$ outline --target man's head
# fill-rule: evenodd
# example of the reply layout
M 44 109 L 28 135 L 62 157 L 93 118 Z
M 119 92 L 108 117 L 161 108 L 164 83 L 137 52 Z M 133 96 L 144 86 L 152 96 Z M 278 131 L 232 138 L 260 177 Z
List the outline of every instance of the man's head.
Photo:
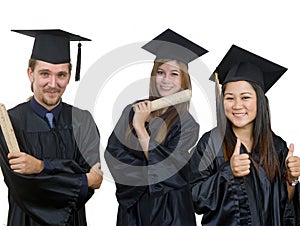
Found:
M 36 101 L 48 110 L 52 109 L 58 105 L 65 90 L 70 80 L 71 74 L 71 63 L 54 64 L 39 60 L 35 60 L 31 59 L 29 62 L 29 66 L 27 72 L 29 79 L 31 83 L 31 88 L 34 94 Z

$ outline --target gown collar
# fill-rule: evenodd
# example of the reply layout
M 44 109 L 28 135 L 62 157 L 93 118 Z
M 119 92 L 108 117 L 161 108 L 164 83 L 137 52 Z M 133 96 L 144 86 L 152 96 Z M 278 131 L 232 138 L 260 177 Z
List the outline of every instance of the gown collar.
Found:
M 35 100 L 34 95 L 29 102 L 29 103 L 31 107 L 35 113 L 42 117 L 45 117 L 46 113 L 51 112 L 53 113 L 55 119 L 57 120 L 60 112 L 62 108 L 62 104 L 61 100 L 60 103 L 55 108 L 50 111 L 49 111 L 41 105 Z

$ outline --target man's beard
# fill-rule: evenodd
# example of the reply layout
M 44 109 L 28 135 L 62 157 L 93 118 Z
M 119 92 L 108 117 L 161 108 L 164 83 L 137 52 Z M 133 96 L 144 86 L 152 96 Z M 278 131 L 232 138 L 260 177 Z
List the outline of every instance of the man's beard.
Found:
M 48 99 L 42 98 L 42 102 L 45 104 L 50 107 L 57 105 L 60 101 L 61 98 L 57 98 L 57 100 L 50 101 L 46 100 Z

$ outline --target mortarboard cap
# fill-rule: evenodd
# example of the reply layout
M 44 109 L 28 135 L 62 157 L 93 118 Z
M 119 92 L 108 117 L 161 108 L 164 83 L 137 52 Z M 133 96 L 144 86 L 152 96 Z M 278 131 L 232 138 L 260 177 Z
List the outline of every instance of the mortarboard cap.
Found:
M 190 62 L 204 54 L 208 52 L 207 50 L 189 40 L 173 31 L 170 29 L 168 29 L 162 33 L 155 38 L 151 41 L 141 47 L 150 52 L 155 55 L 156 55 L 156 59 L 170 59 L 177 60 L 186 64 L 186 65 Z
M 254 82 L 261 86 L 265 93 L 274 85 L 277 81 L 287 70 L 287 68 L 281 66 L 248 51 L 237 46 L 233 45 L 231 47 L 215 70 L 213 74 L 210 78 L 210 80 L 214 80 L 215 74 L 217 74 L 220 84 L 224 84 L 228 82 L 244 80 L 247 81 Z
M 91 41 L 90 39 L 86 38 L 58 29 L 51 29 L 49 30 L 12 30 L 12 31 L 29 36 L 35 38 L 31 58 L 34 59 L 43 61 L 54 64 L 69 63 L 71 62 L 70 55 L 70 41 Z M 75 79 L 76 81 L 80 80 L 81 51 L 81 42 L 78 45 L 78 50 L 76 72 Z

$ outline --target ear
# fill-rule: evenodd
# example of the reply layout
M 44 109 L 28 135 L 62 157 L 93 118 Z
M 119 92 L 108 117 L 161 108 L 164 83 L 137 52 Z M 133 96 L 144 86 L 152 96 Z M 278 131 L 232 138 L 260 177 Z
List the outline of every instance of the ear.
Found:
M 33 82 L 34 78 L 32 69 L 29 67 L 28 67 L 27 71 L 28 77 L 31 83 Z

